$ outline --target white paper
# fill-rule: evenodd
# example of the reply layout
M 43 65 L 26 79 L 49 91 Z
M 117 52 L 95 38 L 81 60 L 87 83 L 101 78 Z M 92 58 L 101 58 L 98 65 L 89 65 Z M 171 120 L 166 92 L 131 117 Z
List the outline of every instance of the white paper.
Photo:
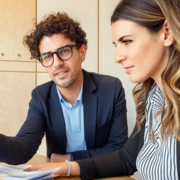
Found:
M 31 167 L 31 165 L 18 165 L 14 166 L 8 165 L 0 165 L 0 179 L 5 180 L 18 180 L 16 179 L 23 180 L 40 180 L 53 179 L 55 177 L 52 173 L 60 169 L 61 168 L 49 169 L 51 170 L 37 171 L 30 172 L 22 171 L 25 169 L 29 167 Z

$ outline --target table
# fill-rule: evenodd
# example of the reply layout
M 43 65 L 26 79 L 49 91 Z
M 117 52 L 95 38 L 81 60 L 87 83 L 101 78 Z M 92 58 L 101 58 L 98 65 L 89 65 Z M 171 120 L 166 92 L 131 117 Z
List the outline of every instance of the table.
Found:
M 26 163 L 28 164 L 35 165 L 49 162 L 50 160 L 50 158 L 40 155 L 38 155 L 36 154 L 31 160 Z M 104 178 L 100 180 L 134 180 L 133 178 L 129 177 L 113 177 L 111 178 Z M 58 177 L 54 179 L 57 180 L 68 180 L 66 179 L 71 180 L 80 180 L 80 178 L 78 177 L 71 177 L 67 178 L 63 177 Z

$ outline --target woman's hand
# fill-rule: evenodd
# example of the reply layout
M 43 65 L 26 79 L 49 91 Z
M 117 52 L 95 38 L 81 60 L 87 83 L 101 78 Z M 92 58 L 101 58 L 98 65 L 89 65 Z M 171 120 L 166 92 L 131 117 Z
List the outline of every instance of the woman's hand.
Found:
M 65 176 L 66 176 L 68 169 L 67 163 L 65 162 L 63 162 L 57 163 L 50 162 L 48 163 L 37 165 L 33 165 L 33 166 L 26 169 L 23 171 L 29 171 L 27 172 L 34 171 L 40 171 L 52 169 L 60 167 L 61 168 L 53 173 L 54 175 Z M 80 174 L 80 168 L 77 162 L 70 162 L 71 170 L 70 175 L 75 176 L 79 176 Z

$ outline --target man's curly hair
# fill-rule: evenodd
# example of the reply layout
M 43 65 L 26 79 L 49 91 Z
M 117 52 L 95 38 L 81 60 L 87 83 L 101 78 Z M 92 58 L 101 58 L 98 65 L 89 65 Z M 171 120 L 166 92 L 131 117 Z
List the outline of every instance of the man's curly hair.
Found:
M 76 47 L 79 48 L 84 44 L 87 48 L 87 44 L 86 33 L 81 29 L 80 24 L 79 22 L 75 21 L 68 16 L 67 13 L 59 13 L 59 12 L 56 14 L 51 14 L 46 17 L 38 24 L 35 23 L 35 30 L 34 30 L 28 35 L 24 36 L 23 42 L 25 46 L 27 46 L 31 54 L 31 59 L 35 59 L 40 56 L 39 46 L 40 42 L 44 36 L 49 36 L 49 37 L 55 34 L 62 34 L 67 38 L 72 41 L 76 43 Z

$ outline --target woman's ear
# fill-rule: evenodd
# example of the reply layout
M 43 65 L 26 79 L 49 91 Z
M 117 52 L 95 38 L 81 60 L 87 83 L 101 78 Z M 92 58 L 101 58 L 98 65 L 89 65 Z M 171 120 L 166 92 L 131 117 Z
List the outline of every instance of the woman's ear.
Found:
M 172 31 L 167 20 L 166 19 L 163 25 L 164 41 L 163 39 L 164 45 L 164 46 L 168 47 L 172 45 L 174 41 L 174 39 Z

